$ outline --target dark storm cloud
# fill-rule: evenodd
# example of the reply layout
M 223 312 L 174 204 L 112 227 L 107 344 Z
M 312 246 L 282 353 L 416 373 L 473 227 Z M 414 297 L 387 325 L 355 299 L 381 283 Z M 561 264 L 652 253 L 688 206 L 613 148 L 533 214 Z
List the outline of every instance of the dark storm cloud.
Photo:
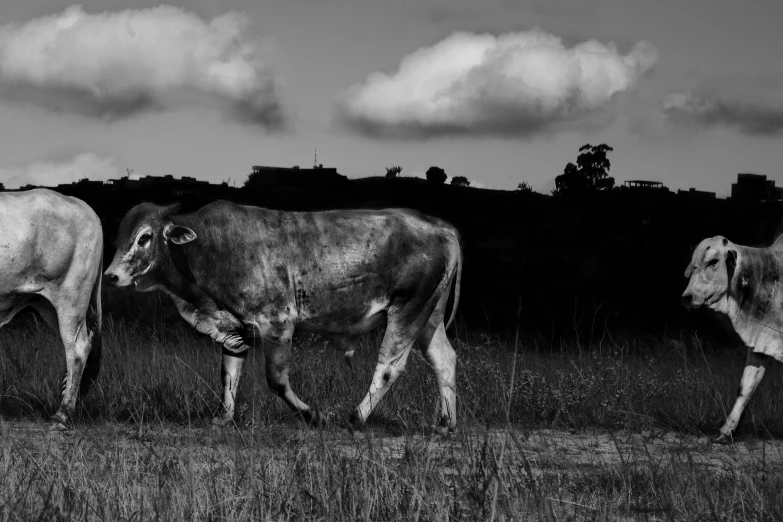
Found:
M 696 88 L 668 94 L 663 102 L 663 112 L 669 122 L 683 126 L 706 128 L 721 126 L 735 129 L 747 135 L 776 135 L 783 134 L 783 71 L 761 75 L 730 75 L 709 79 Z

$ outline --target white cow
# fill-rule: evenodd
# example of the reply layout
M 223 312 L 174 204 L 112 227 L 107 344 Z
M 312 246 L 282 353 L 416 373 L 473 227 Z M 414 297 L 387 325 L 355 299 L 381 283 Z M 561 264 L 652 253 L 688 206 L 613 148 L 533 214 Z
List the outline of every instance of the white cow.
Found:
M 29 191 L 0 193 L 0 326 L 7 324 L 21 309 L 30 306 L 38 311 L 47 324 L 59 332 L 65 349 L 66 369 L 60 408 L 53 418 L 55 428 L 66 428 L 73 413 L 78 392 L 85 395 L 97 377 L 100 365 L 101 343 L 101 282 L 103 239 L 100 221 L 94 211 L 83 201 L 43 189 Z
M 783 235 L 769 248 L 754 248 L 735 244 L 720 235 L 702 241 L 697 247 L 684 275 L 690 279 L 682 298 L 684 305 L 697 308 L 704 305 L 717 312 L 728 316 L 734 329 L 748 348 L 747 359 L 736 401 L 725 423 L 721 428 L 718 441 L 728 440 L 739 422 L 741 414 L 764 375 L 772 359 L 783 363 Z

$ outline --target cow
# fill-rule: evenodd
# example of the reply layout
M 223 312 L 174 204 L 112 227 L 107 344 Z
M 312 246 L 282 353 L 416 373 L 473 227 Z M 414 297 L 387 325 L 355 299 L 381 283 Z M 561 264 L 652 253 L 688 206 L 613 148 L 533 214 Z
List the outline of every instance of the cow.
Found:
M 325 425 L 326 417 L 299 399 L 289 385 L 292 334 L 295 330 L 325 334 L 351 357 L 358 336 L 381 326 L 386 326 L 369 392 L 349 417 L 348 428 L 361 429 L 374 408 L 402 372 L 413 344 L 419 345 L 435 374 L 440 394 L 440 418 L 434 430 L 443 435 L 456 427 L 456 355 L 444 332 L 454 319 L 458 303 L 463 255 L 457 230 L 444 221 L 405 209 L 286 212 L 217 201 L 189 214 L 177 214 L 178 207 L 143 203 L 130 210 L 120 222 L 113 261 L 105 273 L 107 283 L 144 292 L 158 289 L 169 295 L 184 321 L 222 345 L 222 413 L 211 421 L 216 427 L 232 423 L 242 366 L 254 337 L 263 341 L 267 385 L 297 414 L 317 427 Z M 451 317 L 444 327 L 444 318 L 452 281 L 455 286 Z
M 60 335 L 65 350 L 66 368 L 60 407 L 52 419 L 54 429 L 70 430 L 77 395 L 85 396 L 99 375 L 101 352 L 101 294 L 103 239 L 101 223 L 94 211 L 83 201 L 44 189 L 0 193 L 0 326 L 7 324 L 18 312 L 28 306 L 34 308 L 48 325 Z
M 739 422 L 742 413 L 773 359 L 783 363 L 783 236 L 779 237 L 772 246 L 765 248 L 755 248 L 736 244 L 721 236 L 702 240 L 696 248 L 684 276 L 689 279 L 688 285 L 682 296 L 683 304 L 694 309 L 704 306 L 728 317 L 732 326 L 748 349 L 747 358 L 736 401 L 726 421 L 719 431 L 718 442 L 728 442 Z

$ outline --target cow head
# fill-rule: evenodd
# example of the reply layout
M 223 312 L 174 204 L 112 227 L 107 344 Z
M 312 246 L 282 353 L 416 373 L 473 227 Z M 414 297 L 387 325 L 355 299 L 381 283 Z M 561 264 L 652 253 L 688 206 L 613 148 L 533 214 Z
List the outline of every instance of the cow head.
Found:
M 728 313 L 729 307 L 728 298 L 732 280 L 737 263 L 737 247 L 721 235 L 701 241 L 693 253 L 692 259 L 685 272 L 685 277 L 689 278 L 688 286 L 682 296 L 683 305 L 697 308 L 705 304 L 712 309 Z
M 133 286 L 140 291 L 151 290 L 155 283 L 154 273 L 160 262 L 168 256 L 168 243 L 180 245 L 196 240 L 196 235 L 190 228 L 172 223 L 169 216 L 176 212 L 178 205 L 162 207 L 149 203 L 142 203 L 129 211 L 120 223 L 116 244 L 117 249 L 111 264 L 104 274 L 109 283 L 119 287 Z

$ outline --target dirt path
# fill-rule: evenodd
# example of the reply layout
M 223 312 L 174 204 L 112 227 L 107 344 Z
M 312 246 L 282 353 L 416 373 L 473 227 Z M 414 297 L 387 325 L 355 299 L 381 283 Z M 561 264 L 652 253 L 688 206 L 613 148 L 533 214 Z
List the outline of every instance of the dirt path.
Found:
M 141 429 L 115 424 L 80 429 L 70 434 L 50 433 L 46 423 L 14 422 L 0 422 L 0 443 L 30 450 L 74 444 L 94 444 L 115 450 L 182 448 L 209 452 L 240 451 L 266 452 L 271 457 L 282 451 L 304 446 L 317 447 L 349 457 L 374 455 L 383 460 L 401 459 L 411 454 L 426 455 L 436 460 L 458 462 L 461 455 L 466 459 L 489 454 L 498 465 L 528 471 L 536 475 L 550 469 L 584 469 L 623 466 L 642 466 L 652 470 L 684 463 L 717 473 L 728 473 L 738 470 L 767 473 L 783 471 L 783 440 L 747 440 L 728 445 L 712 444 L 707 438 L 671 433 L 586 432 L 576 433 L 553 430 L 537 430 L 529 432 L 502 430 L 461 430 L 447 438 L 437 438 L 421 434 L 390 436 L 379 429 L 353 434 L 335 428 L 320 432 L 286 426 L 243 431 L 231 430 L 216 432 L 204 427 L 187 428 L 155 426 L 151 429 Z

